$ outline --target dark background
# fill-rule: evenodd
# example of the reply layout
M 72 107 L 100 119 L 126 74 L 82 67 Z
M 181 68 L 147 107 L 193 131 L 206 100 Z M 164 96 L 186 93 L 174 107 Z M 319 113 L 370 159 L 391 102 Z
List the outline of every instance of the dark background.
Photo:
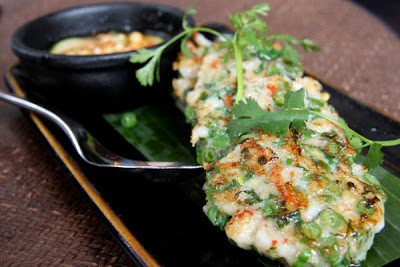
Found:
M 376 0 L 351 0 L 354 2 L 364 7 L 372 13 L 373 13 L 382 20 L 397 33 L 398 36 L 400 36 L 400 0 L 380 0 L 382 1 Z

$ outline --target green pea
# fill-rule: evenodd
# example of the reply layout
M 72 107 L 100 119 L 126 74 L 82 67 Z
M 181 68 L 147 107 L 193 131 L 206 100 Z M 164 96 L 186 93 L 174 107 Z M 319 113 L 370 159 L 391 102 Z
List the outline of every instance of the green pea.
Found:
M 330 209 L 326 209 L 320 213 L 318 217 L 323 225 L 330 226 L 328 227 L 335 228 L 339 227 L 342 222 L 343 222 L 343 218 L 338 214 L 334 211 Z
M 305 263 L 300 261 L 295 261 L 293 265 L 293 267 L 304 267 L 305 265 Z
M 286 161 L 286 166 L 288 166 L 292 165 L 292 164 L 294 160 L 292 158 L 288 158 Z
M 316 239 L 320 237 L 322 232 L 322 230 L 318 223 L 317 223 L 313 221 L 311 222 L 303 223 L 301 226 L 301 231 L 303 235 L 310 239 Z
M 229 138 L 223 136 L 219 136 L 212 139 L 212 146 L 218 148 L 226 148 L 228 146 L 229 142 Z
M 334 237 L 330 236 L 331 237 L 324 237 L 320 238 L 320 246 L 324 248 L 331 249 L 329 250 L 336 248 L 334 247 L 338 245 L 338 239 Z
M 200 100 L 204 100 L 208 97 L 208 93 L 205 91 L 204 91 L 200 94 L 200 98 L 199 96 Z
M 120 120 L 121 124 L 124 128 L 130 128 L 134 127 L 137 123 L 137 118 L 135 114 L 131 112 L 124 113 Z

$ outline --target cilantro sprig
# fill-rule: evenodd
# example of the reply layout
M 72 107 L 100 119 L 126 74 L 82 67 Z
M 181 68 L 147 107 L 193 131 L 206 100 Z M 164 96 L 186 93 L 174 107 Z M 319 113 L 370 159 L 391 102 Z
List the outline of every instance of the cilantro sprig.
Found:
M 182 21 L 182 25 L 183 31 L 173 37 L 162 45 L 155 49 L 146 49 L 146 48 L 137 50 L 137 53 L 131 55 L 129 61 L 132 63 L 146 63 L 144 66 L 136 71 L 136 77 L 142 86 L 152 86 L 155 80 L 160 82 L 160 64 L 162 55 L 166 48 L 181 39 L 181 51 L 186 55 L 190 55 L 190 52 L 186 46 L 187 40 L 196 32 L 206 32 L 225 39 L 228 37 L 210 28 L 200 27 L 191 27 L 187 19 L 187 16 L 196 14 L 196 12 L 193 8 L 189 8 L 186 12 L 184 16 Z
M 287 93 L 285 105 L 282 110 L 271 112 L 262 109 L 254 99 L 246 99 L 242 101 L 232 109 L 232 115 L 233 119 L 228 123 L 228 133 L 233 139 L 254 130 L 261 130 L 269 134 L 275 134 L 279 136 L 286 135 L 289 131 L 290 127 L 299 128 L 303 126 L 308 120 L 319 117 L 325 119 L 341 128 L 344 132 L 351 145 L 359 152 L 364 148 L 368 148 L 367 154 L 362 163 L 368 168 L 372 169 L 378 166 L 382 163 L 383 159 L 382 147 L 400 145 L 400 139 L 384 141 L 378 141 L 372 140 L 358 133 L 349 127 L 343 119 L 335 119 L 317 110 L 307 108 L 305 104 L 305 90 L 301 89 L 297 91 Z
M 184 15 L 182 23 L 183 31 L 175 36 L 159 47 L 153 50 L 147 49 L 141 49 L 131 56 L 130 62 L 135 63 L 146 63 L 143 67 L 136 71 L 136 76 L 141 85 L 145 86 L 149 86 L 153 85 L 155 80 L 160 81 L 160 63 L 162 54 L 168 46 L 180 40 L 181 42 L 181 50 L 184 55 L 190 56 L 190 51 L 186 46 L 187 40 L 196 32 L 209 33 L 218 37 L 222 40 L 220 46 L 227 49 L 227 56 L 233 56 L 236 64 L 236 71 L 237 89 L 235 103 L 239 103 L 242 99 L 244 90 L 243 69 L 242 62 L 247 58 L 256 55 L 271 60 L 281 57 L 288 63 L 301 68 L 298 54 L 294 47 L 295 45 L 299 45 L 306 51 L 315 51 L 320 49 L 309 39 L 299 40 L 287 35 L 273 34 L 261 16 L 267 16 L 270 6 L 265 3 L 260 3 L 247 11 L 235 14 L 229 17 L 235 32 L 230 36 L 221 33 L 210 28 L 202 27 L 191 27 L 187 20 L 187 16 L 196 14 L 195 9 L 189 8 Z M 276 42 L 280 42 L 283 46 L 282 50 L 273 47 Z

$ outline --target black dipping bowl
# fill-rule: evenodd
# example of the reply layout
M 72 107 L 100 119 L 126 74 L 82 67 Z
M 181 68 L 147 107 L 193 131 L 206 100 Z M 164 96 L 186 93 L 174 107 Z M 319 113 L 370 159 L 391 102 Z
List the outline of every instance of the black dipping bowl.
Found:
M 161 80 L 152 87 L 142 87 L 135 78 L 135 71 L 143 64 L 133 64 L 129 62 L 129 56 L 136 51 L 101 55 L 85 56 L 72 56 L 51 54 L 48 49 L 55 43 L 63 38 L 77 36 L 88 36 L 94 33 L 113 31 L 129 32 L 135 30 L 160 36 L 167 40 L 182 31 L 182 19 L 184 14 L 182 10 L 161 4 L 129 3 L 104 3 L 99 4 L 80 6 L 63 10 L 40 17 L 21 26 L 12 36 L 11 45 L 12 50 L 19 59 L 19 63 L 15 69 L 15 74 L 24 81 L 28 95 L 32 98 L 45 101 L 66 109 L 76 109 L 95 110 L 103 112 L 127 109 L 159 97 L 168 92 L 164 88 L 170 88 L 173 75 L 172 63 L 176 56 L 179 46 L 178 42 L 164 51 L 161 62 Z M 193 18 L 189 17 L 189 23 L 194 24 Z

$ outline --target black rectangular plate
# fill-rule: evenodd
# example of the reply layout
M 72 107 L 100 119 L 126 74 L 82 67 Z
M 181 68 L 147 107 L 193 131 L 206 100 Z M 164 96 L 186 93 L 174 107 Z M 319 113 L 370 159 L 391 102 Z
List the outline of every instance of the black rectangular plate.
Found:
M 201 205 L 192 201 L 183 193 L 181 185 L 171 184 L 151 184 L 143 181 L 138 177 L 132 176 L 128 177 L 122 173 L 100 171 L 90 167 L 80 160 L 63 133 L 53 125 L 45 120 L 31 115 L 33 120 L 69 171 L 72 177 L 86 194 L 117 238 L 126 249 L 129 254 L 140 266 L 262 266 L 257 254 L 252 251 L 245 251 L 234 246 L 228 242 L 223 232 L 211 225 L 202 211 Z M 400 123 L 352 99 L 341 91 L 325 83 L 323 88 L 331 94 L 330 103 L 335 106 L 339 113 L 349 124 L 352 128 L 366 136 L 377 139 L 392 139 L 400 137 Z M 105 122 L 100 114 L 91 114 L 87 116 L 79 116 L 79 120 L 84 126 L 88 127 L 97 138 L 116 152 L 126 156 L 139 157 L 138 153 L 127 143 Z M 392 147 L 385 150 L 385 167 L 395 175 L 399 174 L 397 163 L 400 159 L 400 147 Z M 14 93 L 19 95 L 24 94 L 26 90 L 24 82 L 18 75 L 17 70 L 13 67 L 6 76 L 6 83 L 15 89 Z M 168 112 L 176 112 L 175 116 L 184 123 L 183 115 L 176 109 Z M 188 132 L 184 132 L 185 138 L 189 139 Z

